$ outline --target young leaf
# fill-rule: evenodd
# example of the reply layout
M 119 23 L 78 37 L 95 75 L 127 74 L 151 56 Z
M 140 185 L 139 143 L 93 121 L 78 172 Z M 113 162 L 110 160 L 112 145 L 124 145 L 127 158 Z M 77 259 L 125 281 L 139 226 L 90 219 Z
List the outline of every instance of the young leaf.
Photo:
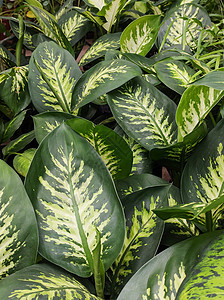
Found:
M 52 41 L 50 42 L 45 42 L 39 45 L 33 53 L 30 60 L 29 67 L 29 74 L 28 78 L 30 94 L 34 105 L 39 112 L 50 110 L 53 111 L 58 111 L 71 112 L 71 101 L 73 89 L 75 83 L 81 75 L 81 72 L 75 60 L 67 50 L 63 49 Z
M 35 153 L 36 149 L 32 148 L 29 149 L 20 154 L 18 154 L 14 157 L 13 162 L 13 166 L 14 168 L 18 173 L 24 177 L 25 177 L 28 171 L 30 165 Z
M 21 180 L 12 168 L 7 165 L 4 161 L 0 160 L 0 167 L 1 171 L 0 182 L 0 221 L 1 227 L 0 250 L 0 278 L 2 278 L 34 263 L 36 259 L 38 244 L 38 238 L 37 225 L 33 208 L 27 195 Z
M 67 121 L 66 123 L 74 130 L 86 139 L 93 147 L 96 151 L 101 157 L 111 174 L 114 180 L 121 179 L 127 177 L 130 173 L 132 166 L 132 159 L 133 157 L 132 152 L 126 142 L 115 132 L 111 129 L 103 125 L 95 125 L 91 122 L 87 120 L 79 118 L 75 118 Z
M 84 285 L 79 282 L 67 272 L 55 266 L 41 263 L 42 264 L 36 264 L 23 269 L 10 276 L 9 276 L 0 282 L 0 287 L 1 295 L 2 299 L 24 299 L 45 299 L 47 300 L 59 298 L 60 299 L 78 299 L 99 300 L 101 299 L 90 293 Z
M 150 299 L 154 300 L 161 299 L 175 299 L 182 282 L 191 270 L 193 265 L 197 262 L 199 256 L 207 245 L 217 236 L 221 233 L 217 232 L 214 232 L 209 234 L 203 234 L 197 237 L 190 238 L 185 241 L 176 244 L 168 248 L 146 263 L 129 281 L 119 295 L 117 299 L 120 300 L 126 300 L 127 298 L 131 300 L 142 299 Z
M 128 25 L 122 33 L 120 43 L 122 52 L 128 52 L 138 54 L 145 56 L 149 51 L 152 47 L 157 37 L 160 25 L 160 16 L 158 15 L 148 15 L 139 18 Z
M 141 145 L 149 151 L 155 147 L 163 147 L 172 144 L 176 141 L 177 129 L 175 122 L 174 122 L 176 106 L 174 102 L 148 82 L 139 77 L 124 85 L 120 88 L 108 94 L 108 103 L 115 118 L 118 123 L 127 134 L 134 139 Z
M 83 277 L 89 277 L 93 272 L 93 251 L 96 245 L 97 239 L 96 227 L 101 235 L 101 243 L 102 247 L 101 256 L 105 270 L 107 270 L 119 253 L 123 244 L 124 236 L 124 220 L 123 211 L 110 174 L 99 156 L 88 142 L 66 125 L 62 124 L 47 136 L 42 142 L 37 150 L 30 167 L 26 178 L 25 185 L 28 194 L 32 200 L 36 214 L 39 228 L 40 240 L 40 245 L 39 250 L 42 256 L 69 271 Z
M 184 137 L 192 132 L 196 127 L 198 125 L 204 120 L 207 115 L 212 109 L 220 100 L 223 97 L 224 93 L 223 91 L 218 90 L 204 86 L 190 86 L 183 94 L 179 103 L 176 114 L 176 120 L 178 127 L 178 141 L 182 141 Z
M 75 86 L 72 98 L 72 109 L 75 110 L 90 102 L 94 100 L 100 96 L 111 91 L 111 90 L 115 89 L 134 77 L 141 75 L 141 71 L 139 67 L 136 66 L 130 62 L 123 60 L 113 60 L 111 61 L 104 61 L 97 64 L 93 67 L 84 73 L 78 81 Z
M 102 56 L 106 54 L 108 50 L 115 49 L 115 50 L 119 48 L 120 44 L 120 33 L 113 33 L 109 34 L 106 34 L 101 37 L 94 42 L 94 43 L 87 51 L 82 57 L 79 63 L 80 66 L 83 66 Z
M 126 283 L 138 270 L 141 266 L 155 255 L 163 232 L 164 223 L 151 211 L 154 209 L 162 205 L 166 205 L 168 192 L 170 185 L 166 185 L 162 187 L 153 187 L 147 188 L 129 195 L 125 198 L 121 200 L 123 204 L 126 218 L 126 234 L 123 249 L 112 267 L 113 272 L 111 289 L 112 291 L 112 298 L 115 298 L 114 295 L 118 294 L 121 289 Z

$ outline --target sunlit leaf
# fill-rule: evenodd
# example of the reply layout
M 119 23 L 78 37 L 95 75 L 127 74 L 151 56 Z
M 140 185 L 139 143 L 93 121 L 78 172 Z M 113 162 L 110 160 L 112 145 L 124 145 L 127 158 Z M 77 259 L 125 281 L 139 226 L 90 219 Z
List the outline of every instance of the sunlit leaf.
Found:
M 21 175 L 24 177 L 26 176 L 28 170 L 32 160 L 36 150 L 37 149 L 31 148 L 29 149 L 28 149 L 22 153 L 15 156 L 13 160 L 13 166 L 16 171 Z

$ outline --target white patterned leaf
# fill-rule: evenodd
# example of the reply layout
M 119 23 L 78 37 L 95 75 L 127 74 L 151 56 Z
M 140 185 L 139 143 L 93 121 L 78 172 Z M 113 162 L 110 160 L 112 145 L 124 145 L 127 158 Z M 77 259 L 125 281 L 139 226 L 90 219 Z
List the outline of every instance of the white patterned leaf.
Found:
M 124 218 L 122 208 L 115 190 L 113 182 L 109 173 L 102 160 L 90 144 L 83 138 L 66 125 L 62 124 L 47 136 L 42 142 L 37 150 L 30 167 L 25 182 L 25 186 L 29 195 L 32 200 L 36 214 L 39 228 L 40 240 L 40 245 L 39 250 L 42 256 L 69 271 L 83 277 L 89 277 L 93 272 L 93 251 L 96 245 L 97 239 L 97 231 L 99 231 L 101 236 L 101 259 L 104 265 L 107 270 L 119 253 L 123 244 L 124 234 Z
M 160 25 L 160 16 L 156 15 L 149 15 L 138 18 L 128 25 L 122 33 L 120 43 L 122 52 L 132 53 L 139 54 L 145 56 L 149 51 L 152 47 L 157 37 Z
M 1 171 L 0 182 L 0 253 L 0 277 L 1 279 L 6 276 L 34 263 L 36 259 L 38 244 L 38 237 L 37 226 L 34 212 L 32 206 L 24 188 L 22 181 L 12 168 L 9 167 L 4 161 L 0 160 L 0 167 Z
M 85 2 L 89 5 L 93 7 L 95 7 L 99 9 L 100 11 L 107 3 L 107 1 L 103 0 L 84 0 L 84 2 Z

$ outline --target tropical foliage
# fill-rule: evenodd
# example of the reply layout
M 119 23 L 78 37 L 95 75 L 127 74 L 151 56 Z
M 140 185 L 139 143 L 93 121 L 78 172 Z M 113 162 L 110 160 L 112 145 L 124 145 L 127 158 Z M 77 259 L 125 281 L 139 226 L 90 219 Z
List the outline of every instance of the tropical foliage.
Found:
M 222 298 L 224 285 L 223 263 L 224 233 L 224 87 L 222 3 L 203 1 L 144 1 L 122 0 L 48 1 L 26 0 L 9 5 L 6 1 L 0 1 L 4 37 L 0 44 L 0 218 L 0 299 L 141 299 L 164 300 Z

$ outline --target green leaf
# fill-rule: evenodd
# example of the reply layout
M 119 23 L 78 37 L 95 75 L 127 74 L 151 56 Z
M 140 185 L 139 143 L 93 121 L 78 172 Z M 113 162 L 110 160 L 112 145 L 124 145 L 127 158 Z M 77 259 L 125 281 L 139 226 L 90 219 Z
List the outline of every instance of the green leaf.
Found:
M 75 83 L 81 75 L 81 72 L 75 60 L 70 53 L 51 41 L 52 42 L 45 42 L 39 45 L 33 53 L 30 60 L 29 67 L 29 74 L 28 78 L 30 94 L 35 108 L 40 112 L 49 110 L 54 111 L 58 111 L 71 112 L 71 102 L 73 89 Z
M 75 110 L 90 102 L 94 100 L 100 96 L 113 90 L 117 88 L 126 82 L 134 77 L 141 75 L 141 70 L 136 66 L 130 62 L 123 60 L 114 60 L 110 61 L 104 61 L 97 64 L 93 67 L 84 73 L 78 81 L 75 86 L 72 98 L 72 109 Z
M 3 143 L 8 141 L 13 135 L 16 131 L 21 125 L 24 120 L 25 116 L 27 111 L 22 111 L 22 112 L 6 124 L 5 125 L 4 135 L 3 136 L 1 142 Z
M 204 120 L 207 115 L 212 109 L 220 100 L 223 96 L 223 91 L 218 90 L 204 86 L 190 86 L 183 94 L 179 103 L 176 114 L 176 120 L 178 127 L 178 141 L 182 141 L 185 136 L 190 133 Z
M 1 297 L 4 299 L 48 299 L 48 300 L 57 298 L 62 299 L 84 299 L 95 300 L 100 299 L 89 292 L 85 286 L 79 282 L 67 272 L 62 270 L 55 266 L 46 264 L 35 264 L 15 273 L 1 281 L 0 280 L 0 285 Z
M 104 0 L 84 0 L 84 2 L 90 6 L 98 8 L 100 11 L 103 7 L 104 6 L 108 3 Z
M 24 177 L 25 177 L 27 173 L 32 160 L 36 150 L 37 149 L 31 148 L 27 150 L 20 154 L 18 154 L 14 157 L 13 162 L 13 166 L 16 171 L 21 175 Z
M 62 31 L 72 46 L 73 46 L 91 29 L 92 25 L 92 23 L 85 17 L 80 14 L 74 10 L 71 10 L 65 14 L 64 13 L 58 21 L 58 25 L 61 27 Z
M 120 290 L 126 283 L 140 268 L 145 263 L 155 255 L 160 242 L 163 231 L 164 223 L 152 212 L 156 207 L 160 207 L 167 203 L 167 196 L 170 185 L 166 185 L 164 186 L 147 188 L 133 193 L 122 199 L 122 205 L 123 203 L 126 219 L 126 234 L 123 249 L 112 267 L 113 274 L 111 290 L 113 291 L 113 295 L 118 294 Z
M 31 101 L 30 95 L 28 89 L 28 70 L 27 66 L 23 66 L 19 67 L 14 67 L 0 74 L 0 97 L 5 103 L 13 112 L 15 114 L 17 114 L 28 106 Z
M 160 25 L 160 15 L 148 15 L 139 18 L 128 25 L 122 33 L 120 43 L 121 47 L 121 51 L 125 53 L 125 52 L 139 54 L 145 56 L 149 51 L 152 47 L 157 37 Z
M 1 171 L 0 182 L 0 223 L 1 227 L 0 250 L 0 278 L 2 278 L 34 263 L 36 259 L 38 244 L 38 237 L 37 226 L 34 212 L 32 206 L 24 188 L 22 181 L 12 168 L 2 160 L 0 160 L 0 167 Z
M 47 135 L 64 122 L 69 119 L 75 118 L 75 116 L 74 115 L 62 112 L 43 112 L 45 113 L 38 114 L 34 116 L 33 117 L 35 134 L 35 138 L 39 144 L 45 137 Z
M 195 265 L 190 273 L 183 282 L 176 298 L 177 299 L 185 300 L 190 299 L 207 299 L 211 298 L 216 299 L 222 299 L 223 295 L 223 285 L 224 271 L 223 267 L 224 261 L 224 244 L 223 231 L 217 238 L 210 242 L 210 243 L 201 256 L 199 262 Z
M 9 155 L 14 154 L 21 150 L 31 142 L 35 137 L 34 131 L 30 131 L 30 132 L 23 134 L 14 140 L 13 140 L 6 145 L 2 150 L 4 156 L 8 156 Z
M 166 86 L 180 94 L 182 94 L 189 85 L 189 84 L 192 80 L 192 77 L 195 73 L 196 72 L 184 63 L 180 61 L 175 61 L 172 59 L 167 59 L 162 61 L 155 64 L 154 67 L 157 73 L 159 80 L 163 82 Z
M 170 10 L 169 10 L 159 31 L 158 36 L 158 42 L 159 46 L 165 49 L 171 46 L 177 45 L 181 45 L 184 51 L 187 46 L 194 49 L 197 47 L 197 41 L 201 30 L 207 26 L 211 26 L 211 21 L 209 17 L 207 12 L 202 8 L 196 4 L 192 3 L 187 3 L 185 4 L 177 6 Z
M 147 72 L 148 73 L 152 73 L 153 71 L 153 66 L 155 62 L 152 58 L 150 58 L 144 57 L 139 54 L 131 53 L 122 53 L 123 57 L 124 57 L 134 63 L 138 66 L 143 70 Z
M 16 64 L 16 59 L 14 55 L 6 48 L 2 45 L 0 45 L 0 72 L 1 72 L 7 69 L 15 66 Z
M 91 122 L 87 120 L 80 118 L 76 118 L 67 121 L 66 123 L 74 130 L 86 139 L 93 147 L 96 151 L 101 157 L 111 174 L 114 180 L 121 179 L 127 177 L 130 173 L 132 166 L 132 159 L 133 157 L 132 152 L 126 142 L 116 132 L 109 128 L 103 125 L 95 125 Z
M 213 88 L 219 90 L 224 90 L 224 69 L 222 68 L 212 71 L 207 74 L 196 81 L 193 82 L 192 85 L 202 85 Z
M 149 151 L 155 147 L 163 147 L 172 144 L 176 141 L 177 129 L 175 122 L 174 123 L 176 106 L 174 102 L 148 82 L 143 79 L 138 77 L 124 85 L 120 88 L 108 94 L 108 103 L 115 118 L 118 123 L 127 134 L 134 139 L 141 145 Z
M 83 66 L 95 60 L 96 59 L 101 57 L 106 54 L 108 50 L 114 49 L 118 49 L 120 46 L 120 33 L 113 33 L 109 34 L 106 34 L 96 40 L 94 43 L 87 51 L 82 57 L 79 63 L 80 66 Z
M 124 220 L 123 211 L 112 180 L 108 171 L 101 159 L 89 143 L 66 125 L 62 124 L 47 136 L 42 142 L 37 150 L 30 167 L 26 178 L 25 185 L 27 191 L 32 201 L 35 210 L 39 228 L 40 240 L 40 245 L 39 250 L 42 256 L 69 271 L 83 277 L 89 277 L 93 272 L 93 250 L 96 246 L 97 238 L 96 227 L 101 235 L 101 243 L 102 247 L 101 256 L 105 270 L 107 270 L 119 253 L 122 247 L 124 238 Z
M 131 299 L 129 300 L 146 299 L 154 300 L 161 299 L 176 299 L 177 292 L 186 276 L 190 273 L 193 265 L 198 261 L 198 257 L 211 240 L 212 240 L 221 233 L 218 232 L 207 234 L 203 234 L 197 237 L 190 238 L 185 241 L 176 244 L 163 251 L 144 265 L 129 281 L 121 292 L 117 299 L 122 300 Z

